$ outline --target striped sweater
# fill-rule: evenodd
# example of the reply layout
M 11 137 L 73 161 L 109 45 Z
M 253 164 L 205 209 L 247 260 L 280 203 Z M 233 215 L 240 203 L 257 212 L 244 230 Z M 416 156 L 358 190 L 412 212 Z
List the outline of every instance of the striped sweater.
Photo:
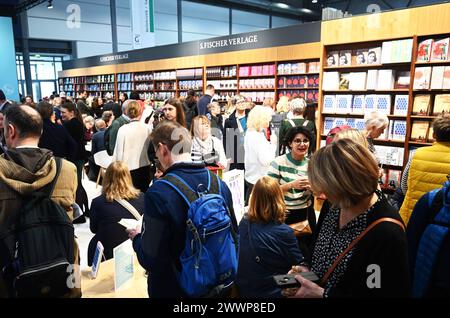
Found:
M 295 180 L 300 176 L 307 176 L 308 159 L 306 158 L 302 161 L 293 160 L 291 153 L 288 154 L 277 157 L 271 164 L 268 172 L 268 176 L 277 179 L 280 185 L 286 184 Z M 284 195 L 286 206 L 288 210 L 304 209 L 312 204 L 312 195 L 310 191 L 305 191 L 294 189 L 289 189 Z

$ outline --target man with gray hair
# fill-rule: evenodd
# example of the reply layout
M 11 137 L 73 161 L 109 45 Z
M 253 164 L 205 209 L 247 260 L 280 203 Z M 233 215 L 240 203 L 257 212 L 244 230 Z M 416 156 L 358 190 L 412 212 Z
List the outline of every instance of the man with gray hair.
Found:
M 111 156 L 113 155 L 117 137 L 117 134 L 120 127 L 130 122 L 130 118 L 127 115 L 127 107 L 132 100 L 131 101 L 130 99 L 125 101 L 122 105 L 122 114 L 120 117 L 116 117 L 116 118 L 111 125 L 105 132 L 104 137 L 104 141 L 105 147 L 109 155 Z

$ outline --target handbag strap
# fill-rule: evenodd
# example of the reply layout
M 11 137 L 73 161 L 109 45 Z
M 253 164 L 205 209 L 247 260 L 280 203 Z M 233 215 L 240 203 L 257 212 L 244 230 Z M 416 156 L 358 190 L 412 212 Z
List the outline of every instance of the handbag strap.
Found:
M 123 207 L 127 210 L 133 215 L 135 219 L 139 221 L 141 217 L 141 216 L 137 210 L 127 201 L 123 199 L 115 199 L 116 203 L 117 202 Z
M 384 217 L 386 218 L 381 218 L 372 223 L 356 238 L 352 241 L 349 245 L 336 259 L 332 265 L 325 274 L 321 280 L 319 285 L 323 287 L 327 281 L 329 277 L 333 272 L 342 259 L 360 240 L 371 230 L 377 225 L 380 223 L 385 222 L 389 222 L 397 224 L 405 231 L 405 227 L 401 221 L 391 218 Z

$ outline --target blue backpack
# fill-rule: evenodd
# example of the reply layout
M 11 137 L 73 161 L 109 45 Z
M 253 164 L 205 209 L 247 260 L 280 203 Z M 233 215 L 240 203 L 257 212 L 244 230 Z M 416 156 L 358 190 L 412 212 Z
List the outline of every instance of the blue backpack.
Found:
M 221 185 L 217 176 L 208 171 L 208 185 L 204 192 L 195 191 L 183 180 L 179 176 L 170 173 L 157 182 L 163 182 L 169 185 L 178 192 L 188 205 L 185 246 L 180 256 L 181 271 L 175 270 L 180 286 L 189 297 L 219 297 L 231 288 L 236 275 L 238 263 L 238 236 L 233 227 L 232 217 L 221 193 Z
M 417 251 L 416 258 L 414 275 L 412 293 L 412 297 L 423 297 L 426 293 L 430 285 L 433 276 L 433 272 L 443 242 L 449 231 L 450 223 L 450 181 L 445 181 L 443 188 L 433 190 L 427 193 L 430 211 L 435 215 L 432 215 L 432 223 L 427 226 L 420 240 Z

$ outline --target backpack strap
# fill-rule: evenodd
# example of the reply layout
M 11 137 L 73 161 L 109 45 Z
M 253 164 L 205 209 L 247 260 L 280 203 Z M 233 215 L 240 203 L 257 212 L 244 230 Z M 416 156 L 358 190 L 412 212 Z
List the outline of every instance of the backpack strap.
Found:
M 370 224 L 358 237 L 354 239 L 344 251 L 337 257 L 332 265 L 325 274 L 322 278 L 319 284 L 320 286 L 324 287 L 324 286 L 328 279 L 342 259 L 359 241 L 377 225 L 384 222 L 389 222 L 397 224 L 403 229 L 404 232 L 405 228 L 404 224 L 398 220 L 392 218 L 384 217 L 386 218 L 381 218 Z
M 288 121 L 292 127 L 292 128 L 295 127 L 296 127 L 295 122 L 291 119 L 288 120 Z
M 161 182 L 165 183 L 171 187 L 177 192 L 179 193 L 189 206 L 193 201 L 197 200 L 200 194 L 195 190 L 190 187 L 182 178 L 177 175 L 173 173 L 169 173 L 161 179 L 156 182 Z M 218 180 L 218 176 L 208 170 L 208 178 L 207 193 L 221 194 L 221 189 L 220 183 Z
M 141 219 L 141 215 L 139 213 L 136 208 L 135 208 L 127 201 L 123 199 L 115 199 L 116 203 L 117 202 L 128 211 L 132 214 L 135 219 L 139 221 Z
M 305 120 L 303 124 L 304 128 L 305 127 L 308 125 L 309 121 L 307 120 Z
M 54 157 L 56 164 L 56 173 L 54 179 L 48 184 L 41 188 L 41 189 L 37 191 L 43 193 L 48 197 L 51 197 L 53 193 L 58 179 L 61 171 L 62 165 L 62 159 L 58 157 Z

